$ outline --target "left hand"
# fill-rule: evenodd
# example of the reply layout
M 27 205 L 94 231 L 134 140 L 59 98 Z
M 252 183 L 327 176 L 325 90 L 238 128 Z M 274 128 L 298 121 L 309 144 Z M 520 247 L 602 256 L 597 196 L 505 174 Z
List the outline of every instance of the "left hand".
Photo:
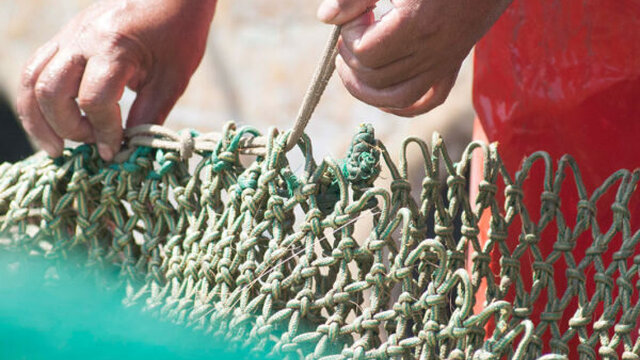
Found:
M 127 118 L 127 127 L 148 123 L 161 124 L 186 87 L 204 53 L 209 27 L 215 11 L 216 0 L 104 0 L 95 3 L 77 15 L 46 44 L 37 50 L 24 69 L 17 101 L 17 109 L 24 128 L 51 157 L 61 156 L 63 149 L 63 139 L 92 143 L 96 142 L 101 158 L 111 160 L 120 149 L 123 131 L 119 101 L 126 86 L 138 93 Z
M 444 102 L 453 86 L 462 62 L 474 45 L 492 25 L 512 0 L 392 0 L 394 8 L 379 20 L 375 21 L 372 9 L 378 0 L 324 0 L 318 11 L 318 18 L 327 23 L 343 25 L 339 44 L 339 55 L 336 61 L 336 68 L 346 88 L 355 97 L 386 112 L 408 117 L 426 113 Z

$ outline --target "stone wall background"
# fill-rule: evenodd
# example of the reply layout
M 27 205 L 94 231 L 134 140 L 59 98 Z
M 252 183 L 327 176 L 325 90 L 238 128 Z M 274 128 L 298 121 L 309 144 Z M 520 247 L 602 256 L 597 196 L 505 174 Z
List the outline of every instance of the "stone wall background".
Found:
M 219 130 L 224 122 L 234 119 L 241 124 L 248 123 L 265 130 L 272 125 L 284 130 L 291 125 L 331 28 L 315 20 L 315 10 L 320 1 L 278 0 L 220 0 L 206 54 L 188 89 L 168 118 L 166 125 L 174 129 L 193 128 L 203 132 Z M 334 76 L 307 130 L 313 139 L 316 158 L 331 154 L 342 157 L 356 126 L 363 121 L 373 123 L 379 136 L 397 159 L 400 141 L 408 135 L 419 136 L 429 140 L 435 130 L 443 135 L 455 160 L 470 138 L 471 126 L 474 115 L 471 105 L 471 60 L 466 59 L 455 87 L 446 103 L 430 113 L 411 119 L 401 118 L 384 113 L 351 97 L 343 87 L 338 77 Z M 91 0 L 1 0 L 0 5 L 0 85 L 10 99 L 14 100 L 22 65 L 36 48 L 50 38 L 65 23 L 83 8 L 91 4 Z M 127 91 L 122 101 L 124 112 L 136 94 Z M 390 6 L 382 3 L 381 9 Z

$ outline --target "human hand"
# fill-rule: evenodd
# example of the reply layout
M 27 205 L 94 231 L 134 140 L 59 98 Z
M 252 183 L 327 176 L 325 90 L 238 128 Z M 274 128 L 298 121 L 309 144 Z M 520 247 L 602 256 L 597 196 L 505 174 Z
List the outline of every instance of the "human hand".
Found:
M 413 116 L 428 112 L 444 102 L 454 84 L 462 62 L 473 46 L 499 17 L 512 0 L 392 0 L 393 9 L 376 21 L 372 12 L 377 0 L 324 0 L 318 10 L 318 18 L 324 22 L 343 25 L 339 44 L 339 55 L 336 60 L 336 68 L 346 88 L 354 97 L 388 112 L 401 116 Z
M 189 1 L 179 0 L 109 0 L 97 3 L 80 13 L 47 43 L 35 52 L 23 71 L 17 102 L 18 113 L 25 129 L 50 156 L 56 157 L 62 154 L 64 139 L 86 142 L 96 142 L 102 159 L 110 160 L 119 149 L 122 141 L 122 121 L 118 103 L 126 86 L 138 93 L 127 118 L 127 127 L 148 123 L 161 124 L 185 88 L 203 56 L 210 24 L 215 10 L 216 0 Z

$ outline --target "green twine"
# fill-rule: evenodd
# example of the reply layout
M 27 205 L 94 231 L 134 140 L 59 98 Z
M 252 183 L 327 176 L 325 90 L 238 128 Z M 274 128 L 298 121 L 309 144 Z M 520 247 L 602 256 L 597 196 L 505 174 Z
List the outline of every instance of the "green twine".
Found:
M 212 154 L 210 160 L 213 166 L 213 171 L 217 173 L 224 170 L 228 170 L 237 163 L 237 152 L 241 138 L 247 134 L 250 134 L 254 136 L 259 136 L 260 132 L 255 127 L 249 126 L 243 126 L 238 130 L 228 143 L 225 149 L 224 147 L 226 142 L 223 140 L 218 143 L 215 150 Z

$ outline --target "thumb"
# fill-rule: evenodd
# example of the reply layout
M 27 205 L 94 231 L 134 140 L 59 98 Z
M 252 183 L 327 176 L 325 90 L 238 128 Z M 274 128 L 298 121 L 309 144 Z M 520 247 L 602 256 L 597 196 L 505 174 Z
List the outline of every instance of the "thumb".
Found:
M 186 86 L 176 86 L 176 84 L 170 84 L 157 78 L 148 83 L 137 92 L 137 96 L 130 110 L 126 124 L 126 128 L 130 128 L 136 126 L 146 124 L 163 124 L 169 113 L 183 92 Z
M 317 11 L 317 15 L 318 19 L 324 22 L 339 25 L 343 24 L 352 20 L 363 14 L 369 9 L 373 8 L 378 0 L 323 0 Z

